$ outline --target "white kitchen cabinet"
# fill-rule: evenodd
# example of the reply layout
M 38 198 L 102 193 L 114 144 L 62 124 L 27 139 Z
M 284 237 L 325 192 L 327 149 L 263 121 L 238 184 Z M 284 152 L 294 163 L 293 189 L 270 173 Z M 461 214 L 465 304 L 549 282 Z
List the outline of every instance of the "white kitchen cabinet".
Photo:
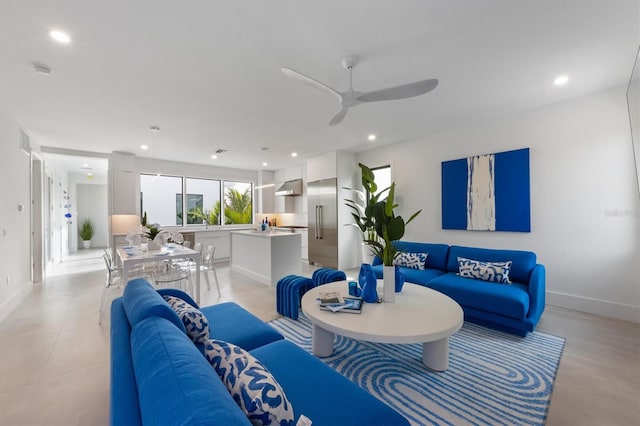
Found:
M 230 256 L 230 230 L 204 230 L 200 231 L 195 231 L 196 236 L 194 241 L 201 243 L 212 243 L 216 249 L 215 254 L 214 261 L 228 260 Z
M 113 152 L 110 160 L 111 190 L 111 197 L 112 205 L 111 214 L 139 214 L 138 208 L 139 192 L 139 176 L 135 168 L 135 156 L 129 153 Z

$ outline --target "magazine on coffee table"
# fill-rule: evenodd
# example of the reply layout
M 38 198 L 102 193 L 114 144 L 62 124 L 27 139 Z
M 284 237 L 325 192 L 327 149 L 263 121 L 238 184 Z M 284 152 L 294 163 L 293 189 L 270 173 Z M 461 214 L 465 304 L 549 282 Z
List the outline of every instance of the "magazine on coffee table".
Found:
M 343 303 L 328 304 L 320 304 L 320 309 L 335 312 L 358 314 L 362 311 L 363 302 L 361 298 L 351 297 L 346 297 L 342 296 Z
M 327 306 L 340 305 L 344 304 L 344 300 L 342 296 L 337 292 L 319 292 L 317 301 L 318 300 L 321 306 Z

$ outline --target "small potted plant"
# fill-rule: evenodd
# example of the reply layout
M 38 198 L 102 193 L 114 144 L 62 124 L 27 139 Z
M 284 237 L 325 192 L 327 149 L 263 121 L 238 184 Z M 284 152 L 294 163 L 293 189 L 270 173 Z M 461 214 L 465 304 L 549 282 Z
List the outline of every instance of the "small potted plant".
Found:
M 79 227 L 79 237 L 83 240 L 83 249 L 89 249 L 91 246 L 91 240 L 93 237 L 95 232 L 95 228 L 93 222 L 89 218 L 85 218 L 81 223 Z

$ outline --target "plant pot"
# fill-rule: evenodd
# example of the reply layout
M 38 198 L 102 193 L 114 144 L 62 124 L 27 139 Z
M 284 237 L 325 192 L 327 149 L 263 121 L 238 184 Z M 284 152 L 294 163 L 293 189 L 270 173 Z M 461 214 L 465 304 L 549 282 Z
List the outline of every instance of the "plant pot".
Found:
M 161 245 L 160 245 L 156 243 L 152 240 L 148 240 L 147 247 L 148 251 L 156 250 L 160 250 L 162 248 Z
M 82 242 L 83 244 L 83 248 L 86 249 L 90 249 L 91 247 L 91 240 L 84 240 Z
M 384 266 L 383 273 L 383 302 L 391 303 L 395 303 L 395 291 L 396 293 L 395 280 L 396 276 L 395 271 L 396 271 L 395 266 Z

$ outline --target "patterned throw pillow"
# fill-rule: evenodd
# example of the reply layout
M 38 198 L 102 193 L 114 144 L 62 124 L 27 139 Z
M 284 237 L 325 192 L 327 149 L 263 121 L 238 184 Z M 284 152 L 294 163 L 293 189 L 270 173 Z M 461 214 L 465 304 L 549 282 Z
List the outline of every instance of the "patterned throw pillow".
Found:
M 458 257 L 458 266 L 459 270 L 458 275 L 464 277 L 504 284 L 511 284 L 509 277 L 512 261 L 500 262 L 487 262 Z
M 294 413 L 291 405 L 279 384 L 262 363 L 242 348 L 227 342 L 215 340 L 209 340 L 205 343 L 204 350 L 205 356 L 221 378 L 236 402 L 245 413 L 253 425 L 294 425 Z
M 426 262 L 428 253 L 408 253 L 400 252 L 395 258 L 393 262 L 394 266 L 401 266 L 415 269 L 424 270 L 426 266 Z
M 194 307 L 182 299 L 172 296 L 164 295 L 163 297 L 178 315 L 181 319 L 185 327 L 187 334 L 194 343 L 204 344 L 208 341 L 210 336 L 208 320 L 200 310 Z

